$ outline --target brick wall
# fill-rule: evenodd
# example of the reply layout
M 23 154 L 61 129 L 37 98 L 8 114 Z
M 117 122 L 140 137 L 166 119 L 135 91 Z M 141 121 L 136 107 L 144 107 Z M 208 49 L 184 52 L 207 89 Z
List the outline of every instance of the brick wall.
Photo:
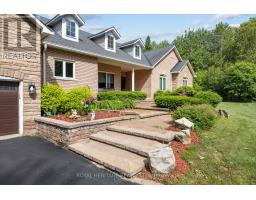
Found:
M 0 15 L 0 76 L 4 76 L 18 79 L 23 82 L 23 100 L 24 106 L 23 110 L 24 126 L 24 135 L 33 134 L 36 132 L 35 126 L 34 117 L 40 116 L 40 106 L 41 84 L 41 77 L 40 54 L 41 40 L 39 31 L 36 27 L 29 19 L 21 15 Z M 20 20 L 22 23 L 21 28 L 21 32 L 24 33 L 31 29 L 35 36 L 35 40 L 32 44 L 36 47 L 34 50 L 8 50 L 4 49 L 4 45 L 8 44 L 10 46 L 17 47 L 17 23 L 11 23 L 8 27 L 4 26 L 4 21 L 9 19 Z M 29 96 L 28 89 L 29 83 L 34 83 L 38 93 L 34 96 Z M 7 41 L 4 35 L 4 30 L 8 30 L 8 39 Z M 23 37 L 20 44 L 27 45 Z
M 183 78 L 186 77 L 188 81 L 188 86 L 193 86 L 193 76 L 188 66 L 187 65 L 185 66 L 184 67 L 180 73 L 174 74 L 172 75 L 173 83 L 173 88 L 171 89 L 175 90 L 178 86 L 179 87 L 183 85 Z
M 93 57 L 88 56 L 74 53 L 48 47 L 47 49 L 46 58 L 47 62 L 46 67 L 46 81 L 50 83 L 56 83 L 63 87 L 65 89 L 69 89 L 74 87 L 83 86 L 88 86 L 92 89 L 94 93 L 98 93 L 98 66 L 97 59 Z M 67 80 L 55 79 L 54 76 L 54 60 L 56 59 L 64 60 L 69 61 L 71 61 L 75 63 L 75 80 Z

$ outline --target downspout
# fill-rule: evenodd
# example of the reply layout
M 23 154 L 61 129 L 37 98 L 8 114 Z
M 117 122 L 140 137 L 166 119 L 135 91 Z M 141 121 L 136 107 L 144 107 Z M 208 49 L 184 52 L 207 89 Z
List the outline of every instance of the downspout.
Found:
M 42 68 L 43 66 L 42 72 L 43 70 L 43 79 L 42 83 L 45 84 L 46 82 L 46 57 L 47 43 L 45 43 L 43 47 L 43 65 Z

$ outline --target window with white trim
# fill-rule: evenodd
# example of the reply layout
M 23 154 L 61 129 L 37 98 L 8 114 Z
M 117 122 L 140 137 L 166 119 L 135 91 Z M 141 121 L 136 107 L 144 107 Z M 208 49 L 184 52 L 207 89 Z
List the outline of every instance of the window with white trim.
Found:
M 188 86 L 188 78 L 186 77 L 184 77 L 182 81 L 182 85 L 184 86 Z
M 114 50 L 114 37 L 110 35 L 108 35 L 107 38 L 107 49 L 112 50 Z
M 98 75 L 98 88 L 103 89 L 114 89 L 115 82 L 114 78 L 115 80 L 115 75 L 111 73 L 103 72 L 99 72 Z
M 75 77 L 75 72 L 74 63 L 69 61 L 57 60 L 55 60 L 54 67 L 54 77 L 59 78 L 70 79 L 74 79 Z
M 74 38 L 76 38 L 76 26 L 75 22 L 67 20 L 66 21 L 66 36 Z
M 141 54 L 140 46 L 136 45 L 135 48 L 135 57 L 140 58 L 140 52 Z
M 160 90 L 166 90 L 166 76 L 164 75 L 160 75 Z

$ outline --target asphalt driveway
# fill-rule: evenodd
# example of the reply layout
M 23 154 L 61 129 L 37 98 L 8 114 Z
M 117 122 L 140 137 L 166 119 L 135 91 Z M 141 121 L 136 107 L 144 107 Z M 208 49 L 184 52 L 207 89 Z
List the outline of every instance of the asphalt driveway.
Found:
M 133 184 L 133 183 L 123 179 L 111 172 L 103 168 L 100 168 L 88 160 L 72 152 L 56 146 L 44 140 L 37 137 L 21 137 L 12 139 L 0 141 L 0 184 L 29 184 L 76 184 L 97 185 L 108 184 L 112 185 L 121 184 Z

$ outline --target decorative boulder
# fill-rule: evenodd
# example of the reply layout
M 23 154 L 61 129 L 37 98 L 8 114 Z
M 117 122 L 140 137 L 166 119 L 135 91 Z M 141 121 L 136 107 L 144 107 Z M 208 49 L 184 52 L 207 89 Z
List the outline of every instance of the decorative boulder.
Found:
M 176 133 L 175 138 L 175 139 L 183 144 L 191 144 L 191 140 L 190 129 L 184 129 L 186 130 L 181 130 L 181 132 Z
M 187 128 L 189 128 L 189 129 L 194 127 L 194 123 L 188 120 L 187 118 L 183 117 L 182 118 L 175 120 L 175 123 L 179 125 L 180 126 Z
M 176 165 L 175 160 L 175 158 L 172 149 L 169 147 L 160 147 L 162 148 L 158 148 L 149 152 L 149 163 L 151 171 L 156 174 L 167 174 L 174 170 Z

